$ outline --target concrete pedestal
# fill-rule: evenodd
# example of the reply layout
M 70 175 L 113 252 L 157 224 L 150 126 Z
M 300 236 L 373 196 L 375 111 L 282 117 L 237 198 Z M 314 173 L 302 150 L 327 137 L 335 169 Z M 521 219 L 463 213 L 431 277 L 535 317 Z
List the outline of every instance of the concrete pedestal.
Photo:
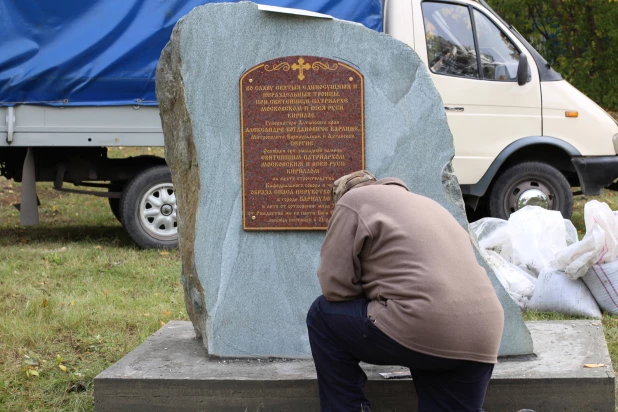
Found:
M 97 412 L 117 411 L 146 412 L 165 411 L 238 411 L 242 412 L 275 411 L 314 412 L 320 409 L 315 371 L 311 361 L 207 359 L 202 343 L 195 339 L 194 329 L 190 322 L 172 321 L 137 348 L 95 378 L 95 408 Z M 526 322 L 532 335 L 536 355 L 502 359 L 495 368 L 486 398 L 485 409 L 489 411 L 516 411 L 525 407 L 539 412 L 554 411 L 615 411 L 615 378 L 602 328 L 597 321 L 566 321 Z M 363 365 L 369 379 L 366 390 L 374 411 L 416 411 L 416 396 L 411 379 L 386 380 L 378 373 L 407 371 L 400 367 Z M 606 364 L 601 368 L 584 368 L 583 364 Z

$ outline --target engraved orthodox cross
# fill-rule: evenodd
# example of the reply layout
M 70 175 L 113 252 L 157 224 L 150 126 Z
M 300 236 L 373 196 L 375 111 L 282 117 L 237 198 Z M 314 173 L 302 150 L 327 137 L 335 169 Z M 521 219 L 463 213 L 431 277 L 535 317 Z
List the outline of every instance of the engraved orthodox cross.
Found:
M 298 77 L 301 81 L 305 78 L 304 74 L 304 70 L 308 70 L 311 68 L 311 64 L 305 63 L 304 59 L 302 57 L 298 59 L 298 64 L 296 63 L 293 64 L 292 67 L 293 70 L 299 70 L 299 74 Z

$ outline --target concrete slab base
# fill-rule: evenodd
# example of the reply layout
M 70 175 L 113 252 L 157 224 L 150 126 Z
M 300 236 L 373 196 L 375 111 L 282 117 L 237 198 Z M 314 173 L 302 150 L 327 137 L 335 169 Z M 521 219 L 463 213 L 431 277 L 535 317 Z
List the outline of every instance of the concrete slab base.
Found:
M 95 378 L 95 410 L 99 412 L 116 411 L 146 412 L 165 411 L 239 411 L 243 412 L 274 411 L 314 412 L 319 410 L 318 391 L 314 367 L 312 361 L 259 359 L 215 360 L 207 358 L 201 342 L 195 339 L 193 327 L 189 322 L 172 321 L 123 358 Z M 560 321 L 526 322 L 533 338 L 536 355 L 500 360 L 494 371 L 486 398 L 485 409 L 489 411 L 516 411 L 527 408 L 540 412 L 553 411 L 615 411 L 615 378 L 602 328 L 599 322 L 583 320 L 579 321 Z M 407 412 L 416 410 L 416 396 L 411 379 L 386 380 L 379 372 L 406 372 L 402 367 L 363 365 L 369 379 L 365 389 L 375 411 Z M 608 366 L 599 368 L 585 368 L 584 364 L 604 364 Z

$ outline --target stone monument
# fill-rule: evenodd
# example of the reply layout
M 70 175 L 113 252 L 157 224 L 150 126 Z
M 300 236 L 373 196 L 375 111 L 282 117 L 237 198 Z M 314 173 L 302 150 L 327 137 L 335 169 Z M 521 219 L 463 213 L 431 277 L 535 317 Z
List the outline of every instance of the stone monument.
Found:
M 264 12 L 252 3 L 221 3 L 198 7 L 178 23 L 161 58 L 157 74 L 157 92 L 164 126 L 167 162 L 171 167 L 179 205 L 179 228 L 186 306 L 192 322 L 171 321 L 129 354 L 95 378 L 95 410 L 100 411 L 277 411 L 314 412 L 319 409 L 318 390 L 305 327 L 305 314 L 320 290 L 316 274 L 324 230 L 332 209 L 327 191 L 333 178 L 364 166 L 381 177 L 392 176 L 403 179 L 414 192 L 433 198 L 449 210 L 467 228 L 460 190 L 450 164 L 454 149 L 441 100 L 422 62 L 408 46 L 390 37 L 347 22 Z M 486 410 L 614 410 L 614 376 L 602 328 L 584 321 L 528 322 L 535 344 L 535 354 L 502 359 L 495 368 L 485 401 Z M 414 388 L 408 379 L 385 380 L 401 367 L 362 365 L 368 377 L 366 389 L 374 411 L 416 411 Z M 519 355 L 532 353 L 531 336 L 519 312 L 481 257 L 507 316 L 500 355 Z M 583 369 L 586 363 L 607 364 L 609 368 Z
M 320 291 L 316 274 L 324 231 L 332 209 L 327 188 L 340 175 L 366 167 L 380 177 L 394 176 L 403 179 L 413 192 L 433 198 L 449 210 L 464 227 L 468 227 L 458 183 L 452 172 L 453 142 L 441 100 L 423 63 L 408 45 L 355 23 L 265 12 L 252 3 L 221 3 L 198 7 L 178 22 L 157 69 L 157 91 L 165 137 L 166 160 L 171 168 L 179 206 L 179 232 L 186 305 L 197 336 L 201 338 L 210 356 L 227 357 L 311 358 L 304 318 L 307 310 Z M 532 354 L 532 342 L 519 311 L 478 253 L 479 262 L 485 267 L 504 307 L 506 320 L 500 355 Z

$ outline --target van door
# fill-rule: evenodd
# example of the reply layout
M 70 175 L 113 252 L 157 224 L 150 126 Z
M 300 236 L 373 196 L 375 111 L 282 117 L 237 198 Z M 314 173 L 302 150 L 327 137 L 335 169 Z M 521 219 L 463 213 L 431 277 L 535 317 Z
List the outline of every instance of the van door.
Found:
M 460 184 L 475 184 L 480 180 L 499 153 L 512 142 L 523 137 L 542 135 L 542 113 L 540 81 L 533 59 L 528 59 L 531 66 L 529 82 L 523 86 L 518 86 L 517 73 L 520 52 L 525 50 L 524 46 L 508 35 L 505 27 L 470 2 L 413 1 L 413 10 L 415 21 L 415 48 L 420 57 L 427 63 L 431 77 L 442 97 L 446 109 L 449 125 L 453 135 L 456 154 L 453 165 Z

